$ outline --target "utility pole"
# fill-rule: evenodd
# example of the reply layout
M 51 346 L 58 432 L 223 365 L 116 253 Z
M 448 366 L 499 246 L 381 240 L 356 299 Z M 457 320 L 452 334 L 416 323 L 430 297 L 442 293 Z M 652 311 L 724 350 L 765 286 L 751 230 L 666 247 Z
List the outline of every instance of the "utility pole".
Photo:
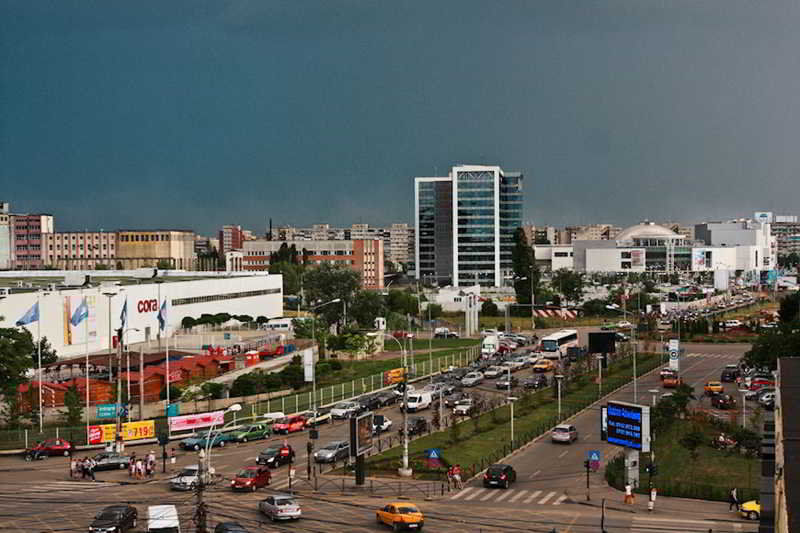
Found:
M 590 502 L 590 475 L 591 467 L 589 459 L 584 460 L 584 465 L 586 472 L 586 500 Z
M 535 266 L 535 255 L 534 258 L 534 263 L 531 264 L 531 272 L 529 278 L 531 289 L 531 298 L 532 318 L 531 316 L 532 324 L 532 330 L 535 330 L 535 303 L 534 278 L 533 274 Z
M 143 356 L 143 346 L 140 345 L 139 362 L 139 419 L 140 421 L 144 419 L 143 413 L 144 403 L 144 379 Z
M 121 453 L 123 450 L 123 440 L 121 424 L 122 405 L 121 400 L 121 393 L 122 387 L 120 369 L 121 371 L 122 353 L 122 343 L 120 342 L 117 347 L 117 363 L 116 384 L 117 394 L 115 410 L 116 412 L 116 449 L 117 453 Z M 119 330 L 119 337 L 121 340 L 123 331 L 121 327 Z M 109 366 L 109 373 L 111 372 L 111 368 Z
M 196 508 L 194 520 L 195 520 L 197 533 L 208 533 L 206 519 L 206 509 L 204 501 L 205 477 L 205 455 L 204 450 L 201 450 L 199 454 L 198 469 L 198 482 L 196 496 Z M 208 438 L 212 438 L 210 432 Z

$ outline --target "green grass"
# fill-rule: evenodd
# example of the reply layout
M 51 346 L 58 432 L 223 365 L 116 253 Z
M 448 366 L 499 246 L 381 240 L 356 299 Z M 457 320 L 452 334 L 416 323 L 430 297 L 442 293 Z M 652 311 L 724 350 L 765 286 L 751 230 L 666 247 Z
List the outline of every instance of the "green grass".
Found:
M 753 457 L 748 457 L 739 453 L 716 450 L 709 445 L 711 441 L 721 430 L 705 421 L 675 420 L 670 426 L 655 438 L 654 447 L 658 473 L 653 479 L 653 483 L 661 495 L 723 501 L 727 501 L 730 489 L 736 487 L 740 501 L 758 498 L 760 478 L 760 459 Z M 705 434 L 704 442 L 698 450 L 698 457 L 693 461 L 688 450 L 679 444 L 680 438 L 692 429 L 694 424 Z M 622 459 L 617 459 L 608 465 L 607 479 L 611 485 L 619 489 L 624 488 Z M 647 454 L 642 454 L 640 476 L 641 482 L 639 492 L 645 493 L 649 487 L 648 476 L 644 469 L 649 462 Z
M 413 339 L 413 343 L 409 344 L 409 349 L 413 348 L 414 351 L 433 349 L 458 348 L 463 348 L 473 346 L 480 344 L 480 340 L 467 338 L 463 339 L 458 339 L 454 338 L 450 339 L 436 338 L 431 339 Z M 391 341 L 385 343 L 385 348 L 392 350 L 399 347 Z M 393 344 L 395 348 L 391 348 Z
M 409 460 L 417 478 L 424 479 L 440 479 L 443 474 L 443 469 L 432 470 L 425 465 L 424 450 L 431 448 L 442 448 L 444 465 L 459 463 L 471 474 L 506 455 L 513 449 L 546 432 L 558 422 L 558 407 L 551 388 L 529 394 L 523 394 L 515 406 L 515 441 L 512 446 L 510 435 L 510 407 L 504 406 L 478 416 L 476 425 L 473 419 L 459 423 L 459 437 L 455 439 L 451 428 L 412 440 L 409 446 Z M 571 383 L 562 393 L 562 419 L 567 418 L 595 401 L 598 396 L 598 387 L 592 380 L 582 377 Z M 397 447 L 366 459 L 370 475 L 394 475 L 401 462 L 402 448 Z M 604 372 L 603 395 L 615 389 L 632 379 L 632 363 L 629 358 L 611 365 L 609 375 Z M 639 355 L 637 362 L 637 372 L 641 375 L 659 366 L 660 356 L 653 354 Z

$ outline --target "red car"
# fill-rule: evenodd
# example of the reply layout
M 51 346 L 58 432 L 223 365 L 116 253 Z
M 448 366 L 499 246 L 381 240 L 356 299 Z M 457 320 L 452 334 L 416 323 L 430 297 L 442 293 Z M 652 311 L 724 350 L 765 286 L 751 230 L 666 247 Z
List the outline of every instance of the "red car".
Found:
M 751 391 L 755 391 L 759 390 L 764 387 L 774 387 L 776 382 L 765 379 L 756 378 L 752 380 L 749 389 Z
M 308 423 L 308 421 L 306 417 L 302 415 L 294 415 L 286 417 L 280 419 L 273 424 L 273 432 L 286 434 L 301 431 L 305 429 Z
M 51 438 L 39 443 L 35 446 L 26 452 L 26 460 L 38 459 L 50 456 L 69 456 L 72 452 L 72 446 L 70 442 L 64 439 L 56 438 Z
M 394 338 L 399 339 L 405 338 L 409 339 L 414 337 L 413 333 L 405 331 L 400 330 L 392 332 L 392 335 Z
M 249 490 L 254 492 L 259 488 L 263 488 L 270 484 L 271 478 L 271 473 L 269 468 L 265 466 L 249 466 L 239 471 L 236 476 L 232 479 L 231 484 L 232 490 Z

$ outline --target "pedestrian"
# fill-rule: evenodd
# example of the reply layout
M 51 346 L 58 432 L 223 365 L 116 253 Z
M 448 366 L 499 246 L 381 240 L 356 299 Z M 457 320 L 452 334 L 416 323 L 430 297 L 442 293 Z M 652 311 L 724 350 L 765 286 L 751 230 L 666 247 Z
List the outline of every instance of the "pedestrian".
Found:
M 730 492 L 729 499 L 729 511 L 733 510 L 736 511 L 739 509 L 739 503 L 737 494 L 737 490 L 734 486 Z
M 96 463 L 92 458 L 88 458 L 87 461 L 87 467 L 89 476 L 91 477 L 92 481 L 96 481 L 94 470 L 96 465 Z
M 451 465 L 447 470 L 446 475 L 447 477 L 448 491 L 452 489 L 453 477 L 453 472 L 454 466 Z
M 73 478 L 77 477 L 78 471 L 78 462 L 76 458 L 71 456 L 70 461 L 70 479 L 75 479 Z
M 152 477 L 154 474 L 156 466 L 156 456 L 154 451 L 151 449 L 147 457 L 147 467 L 148 477 Z
M 624 503 L 627 504 L 634 504 L 635 500 L 632 490 L 633 488 L 632 486 L 629 482 L 625 487 L 625 494 Z
M 136 459 L 136 476 L 135 474 L 136 479 L 142 479 L 144 474 L 144 467 L 143 462 L 141 458 Z
M 461 490 L 463 487 L 461 477 L 461 469 L 460 464 L 456 464 L 456 465 L 453 472 L 453 478 L 455 482 L 455 485 L 457 490 Z
M 81 479 L 86 479 L 88 475 L 87 461 L 88 459 L 89 458 L 85 457 L 80 461 L 79 465 L 81 473 Z
M 176 464 L 176 452 L 174 447 L 172 447 L 170 452 L 169 459 L 169 460 L 171 467 Z M 170 471 L 172 471 L 172 468 L 170 468 Z
M 129 477 L 134 478 L 135 474 L 136 454 L 133 452 L 130 457 L 129 463 L 128 468 L 129 466 Z

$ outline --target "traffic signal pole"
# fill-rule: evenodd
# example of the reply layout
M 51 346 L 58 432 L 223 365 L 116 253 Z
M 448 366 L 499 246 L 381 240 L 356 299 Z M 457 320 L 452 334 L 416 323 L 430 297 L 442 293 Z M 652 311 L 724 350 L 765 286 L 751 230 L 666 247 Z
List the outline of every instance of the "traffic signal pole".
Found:
M 589 478 L 591 467 L 590 462 L 588 459 L 584 461 L 584 465 L 586 472 L 586 500 L 589 501 L 591 500 L 590 495 L 590 476 Z

